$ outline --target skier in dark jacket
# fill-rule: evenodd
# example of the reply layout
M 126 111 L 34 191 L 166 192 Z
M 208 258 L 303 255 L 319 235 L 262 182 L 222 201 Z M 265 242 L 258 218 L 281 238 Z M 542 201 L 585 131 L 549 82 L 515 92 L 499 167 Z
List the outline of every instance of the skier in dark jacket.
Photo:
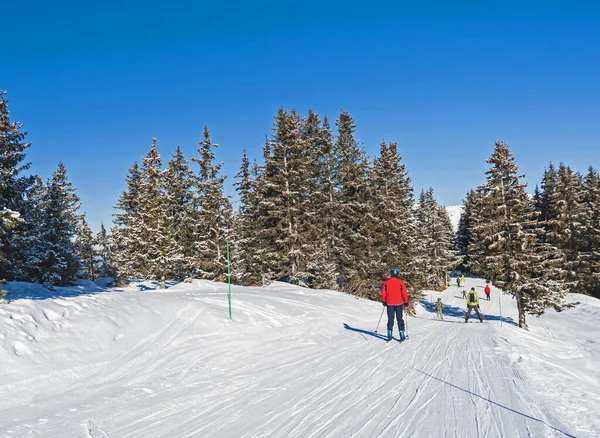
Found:
M 399 268 L 392 268 L 390 271 L 391 277 L 386 280 L 382 286 L 382 304 L 387 307 L 388 321 L 387 330 L 388 328 L 388 340 L 392 339 L 394 320 L 394 314 L 398 322 L 398 326 L 400 339 L 405 341 L 406 337 L 404 332 L 405 326 L 402 313 L 404 305 L 408 304 L 408 297 L 405 283 L 399 278 L 400 272 Z
M 479 307 L 479 298 L 473 286 L 467 295 L 467 311 L 465 315 L 465 322 L 468 322 L 469 317 L 474 309 L 478 316 L 481 323 L 483 323 L 483 318 L 480 312 Z

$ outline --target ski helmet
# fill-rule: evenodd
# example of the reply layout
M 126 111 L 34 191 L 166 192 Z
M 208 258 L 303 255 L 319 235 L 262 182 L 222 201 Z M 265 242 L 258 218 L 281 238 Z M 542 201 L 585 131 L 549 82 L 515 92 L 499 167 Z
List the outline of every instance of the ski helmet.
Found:
M 437 301 L 441 301 L 441 298 L 437 298 Z
M 393 267 L 392 269 L 391 267 L 390 273 L 392 276 L 397 277 L 400 275 L 400 271 L 397 267 Z

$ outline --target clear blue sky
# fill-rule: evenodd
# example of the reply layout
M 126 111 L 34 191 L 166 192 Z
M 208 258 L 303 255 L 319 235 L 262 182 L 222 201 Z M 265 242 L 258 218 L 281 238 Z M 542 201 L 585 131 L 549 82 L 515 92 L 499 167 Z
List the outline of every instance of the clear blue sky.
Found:
M 245 147 L 251 158 L 261 159 L 265 135 L 270 134 L 273 118 L 279 105 L 304 113 L 310 108 L 334 120 L 341 109 L 349 111 L 357 122 L 357 136 L 373 157 L 382 139 L 398 142 L 417 192 L 432 185 L 438 201 L 447 205 L 459 204 L 466 191 L 484 181 L 485 163 L 497 139 L 508 142 L 532 190 L 548 163 L 563 161 L 582 172 L 590 165 L 600 168 L 600 6 L 598 2 L 506 1 L 433 2 L 273 1 L 101 1 L 8 1 L 2 7 L 3 52 L 0 62 L 0 88 L 8 91 L 12 119 L 24 122 L 32 145 L 27 156 L 34 172 L 47 179 L 60 159 L 65 163 L 94 229 L 110 224 L 128 169 L 148 151 L 152 136 L 158 139 L 165 163 L 179 144 L 189 159 L 195 154 L 204 125 L 208 125 L 229 178 L 228 193 Z

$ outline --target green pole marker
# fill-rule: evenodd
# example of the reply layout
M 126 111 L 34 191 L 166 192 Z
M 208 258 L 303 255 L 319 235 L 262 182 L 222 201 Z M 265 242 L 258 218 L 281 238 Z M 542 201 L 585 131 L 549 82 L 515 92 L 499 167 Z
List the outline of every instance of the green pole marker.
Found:
M 230 261 L 229 248 L 228 240 L 226 240 L 226 247 L 228 267 L 228 297 L 229 311 L 230 321 L 232 318 L 231 295 L 231 283 L 230 279 L 231 275 Z
M 499 295 L 499 299 L 500 315 L 500 325 L 502 328 L 502 318 L 501 303 L 501 298 Z

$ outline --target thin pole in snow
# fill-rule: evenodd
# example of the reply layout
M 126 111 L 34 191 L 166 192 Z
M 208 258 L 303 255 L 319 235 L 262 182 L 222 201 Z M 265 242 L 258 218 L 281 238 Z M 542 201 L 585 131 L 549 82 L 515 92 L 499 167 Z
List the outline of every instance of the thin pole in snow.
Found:
M 231 278 L 230 257 L 228 240 L 226 240 L 227 263 L 228 269 L 228 299 L 229 311 L 230 321 L 232 318 L 231 295 Z
M 499 300 L 500 316 L 500 325 L 502 328 L 502 319 L 501 302 L 501 298 L 499 294 Z

